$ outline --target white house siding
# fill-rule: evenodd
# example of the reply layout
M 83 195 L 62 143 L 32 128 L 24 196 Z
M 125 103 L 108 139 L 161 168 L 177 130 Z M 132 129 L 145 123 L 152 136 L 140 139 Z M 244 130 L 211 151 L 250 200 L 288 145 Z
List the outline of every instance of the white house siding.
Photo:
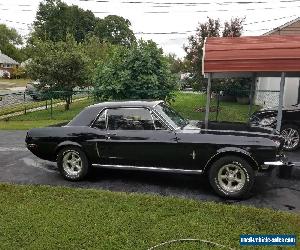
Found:
M 265 107 L 273 107 L 278 106 L 279 99 L 280 81 L 280 77 L 261 77 L 257 78 L 256 85 L 255 100 L 255 104 Z M 300 78 L 286 78 L 285 83 L 284 94 L 284 98 L 283 102 L 284 106 L 289 106 L 298 103 L 299 87 L 299 82 Z M 279 91 L 277 92 L 259 92 L 261 91 Z

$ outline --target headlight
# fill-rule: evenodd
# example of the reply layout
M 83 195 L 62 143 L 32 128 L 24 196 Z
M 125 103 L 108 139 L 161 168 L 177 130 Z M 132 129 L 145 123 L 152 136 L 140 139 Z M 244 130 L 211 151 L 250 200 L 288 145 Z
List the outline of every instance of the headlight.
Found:
M 258 123 L 263 126 L 267 126 L 271 125 L 276 122 L 276 117 L 267 117 L 269 118 L 264 118 Z

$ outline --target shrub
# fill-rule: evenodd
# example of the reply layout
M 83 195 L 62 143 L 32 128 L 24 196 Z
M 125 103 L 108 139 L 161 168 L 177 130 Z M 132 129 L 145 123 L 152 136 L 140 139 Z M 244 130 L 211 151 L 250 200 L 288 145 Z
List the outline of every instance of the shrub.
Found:
M 115 48 L 111 56 L 107 61 L 99 63 L 95 71 L 94 78 L 94 82 L 96 89 L 96 94 L 101 100 L 124 99 L 169 99 L 173 91 L 178 88 L 176 77 L 171 73 L 169 64 L 161 49 L 160 50 L 153 41 L 145 41 L 141 40 L 137 43 L 129 48 L 119 46 Z

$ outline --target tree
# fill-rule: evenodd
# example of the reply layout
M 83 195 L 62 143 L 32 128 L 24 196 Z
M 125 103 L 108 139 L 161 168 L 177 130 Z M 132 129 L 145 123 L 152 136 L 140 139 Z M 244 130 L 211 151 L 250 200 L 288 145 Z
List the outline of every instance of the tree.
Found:
M 94 35 L 98 37 L 101 42 L 105 41 L 110 43 L 128 46 L 135 42 L 135 37 L 133 32 L 130 28 L 130 21 L 119 16 L 115 15 L 110 15 L 102 19 L 98 18 L 89 10 L 84 10 L 75 5 L 70 6 L 60 0 L 45 0 L 40 3 L 36 16 L 36 20 L 34 21 L 32 37 L 34 37 L 44 41 L 49 40 L 56 42 L 59 41 L 65 41 L 67 34 L 71 34 L 77 42 L 82 42 L 89 36 Z
M 232 19 L 231 18 L 230 22 L 226 21 L 224 24 L 223 37 L 240 37 L 242 34 L 243 27 L 243 23 L 245 20 L 245 18 L 242 19 L 236 18 Z
M 47 85 L 50 86 L 50 91 L 65 91 L 61 97 L 66 101 L 65 109 L 69 110 L 70 103 L 74 88 L 79 86 L 80 87 L 86 86 L 89 73 L 88 62 L 88 58 L 84 55 L 81 44 L 80 46 L 71 35 L 68 35 L 66 41 L 55 42 L 49 41 L 34 40 L 33 45 L 34 49 L 32 49 L 33 52 L 32 57 L 27 67 L 29 76 L 34 80 L 39 80 L 41 84 L 41 89 Z
M 230 22 L 224 22 L 224 30 L 221 32 L 220 29 L 221 25 L 219 19 L 215 19 L 209 18 L 207 22 L 199 24 L 196 30 L 196 34 L 191 36 L 188 38 L 189 42 L 188 46 L 184 47 L 186 54 L 185 60 L 189 61 L 191 63 L 185 64 L 190 66 L 189 72 L 192 73 L 193 81 L 199 84 L 203 84 L 204 79 L 202 75 L 202 57 L 203 53 L 202 50 L 204 43 L 206 37 L 218 37 L 222 34 L 224 37 L 233 36 L 240 36 L 242 32 L 244 19 L 237 18 L 233 18 Z
M 165 99 L 170 97 L 171 93 L 176 87 L 174 75 L 171 72 L 166 57 L 164 57 L 162 52 L 153 41 L 145 41 L 141 40 L 129 48 L 119 46 L 115 47 L 112 56 L 105 62 L 99 64 L 95 71 L 94 80 L 95 86 L 98 92 L 98 96 L 103 100 L 116 99 Z
M 136 40 L 133 32 L 130 28 L 131 24 L 129 20 L 119 16 L 115 15 L 110 15 L 108 16 L 107 16 L 103 19 L 99 19 L 97 22 L 95 29 L 95 35 L 104 41 L 110 42 L 111 44 L 129 46 L 133 44 Z
M 22 38 L 17 32 L 15 29 L 9 28 L 4 24 L 0 24 L 0 51 L 10 57 L 18 61 L 22 61 L 22 54 L 18 48 L 17 46 L 22 44 Z
M 83 43 L 83 49 L 85 53 L 89 60 L 89 66 L 92 71 L 95 67 L 96 67 L 98 62 L 101 61 L 106 61 L 111 54 L 112 48 L 113 50 L 114 45 L 110 44 L 111 43 L 101 41 L 98 37 L 97 37 L 93 35 L 91 36 L 87 36 L 87 37 Z
M 86 35 L 94 31 L 95 26 L 96 22 L 96 18 L 92 12 L 88 10 L 86 11 L 82 9 L 75 5 L 69 6 L 61 1 L 59 0 L 46 0 L 43 2 L 41 2 L 37 11 L 36 18 L 34 22 L 34 26 L 33 36 L 43 41 L 47 40 L 58 41 L 65 41 L 68 34 L 72 34 L 77 42 L 81 42 L 85 39 Z
M 166 58 L 167 58 L 168 62 L 169 62 L 170 66 L 171 73 L 175 74 L 179 74 L 183 72 L 184 72 L 184 66 L 182 61 L 178 58 L 177 58 L 175 54 L 169 53 Z

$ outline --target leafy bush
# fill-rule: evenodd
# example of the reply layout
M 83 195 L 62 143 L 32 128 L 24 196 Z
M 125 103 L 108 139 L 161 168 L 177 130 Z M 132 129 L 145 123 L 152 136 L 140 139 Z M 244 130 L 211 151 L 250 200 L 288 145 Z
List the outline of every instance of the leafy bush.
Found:
M 137 43 L 129 48 L 121 47 L 122 46 L 115 47 L 111 57 L 107 61 L 103 62 L 100 61 L 95 71 L 94 80 L 96 90 L 96 94 L 100 100 L 141 99 L 170 99 L 172 91 L 178 88 L 176 78 L 171 72 L 167 59 L 163 55 L 162 50 L 158 48 L 156 44 L 152 41 L 145 41 L 141 40 Z
M 251 83 L 251 79 L 247 78 L 240 78 L 236 79 L 219 79 L 213 80 L 212 85 L 212 91 L 217 92 L 218 92 L 222 91 L 224 95 L 228 95 L 236 97 L 240 97 L 249 96 Z
M 18 79 L 22 78 L 26 78 L 27 77 L 27 73 L 25 69 L 25 68 L 18 66 L 20 67 L 16 67 L 16 65 L 13 69 L 11 76 L 11 78 Z
M 192 81 L 191 86 L 194 92 L 195 91 L 201 91 L 203 88 L 202 84 L 200 84 L 197 82 L 193 82 Z

